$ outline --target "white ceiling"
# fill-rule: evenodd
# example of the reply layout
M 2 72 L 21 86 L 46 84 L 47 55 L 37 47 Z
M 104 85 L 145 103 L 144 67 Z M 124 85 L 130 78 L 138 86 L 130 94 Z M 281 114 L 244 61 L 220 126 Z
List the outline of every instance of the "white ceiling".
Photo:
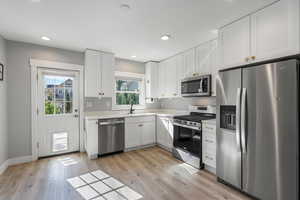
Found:
M 156 60 L 161 60 L 195 46 L 217 36 L 211 31 L 217 28 L 276 0 L 0 0 L 0 34 L 7 39 L 79 51 L 82 51 L 87 48 L 96 49 L 113 52 L 119 57 L 130 59 L 132 55 L 136 55 L 135 60 L 141 61 Z M 163 41 L 159 38 L 164 34 L 170 34 L 173 38 L 168 41 Z M 131 10 L 124 10 L 120 8 L 120 4 L 130 4 Z M 51 38 L 51 41 L 46 41 L 40 40 L 41 36 L 47 36 Z

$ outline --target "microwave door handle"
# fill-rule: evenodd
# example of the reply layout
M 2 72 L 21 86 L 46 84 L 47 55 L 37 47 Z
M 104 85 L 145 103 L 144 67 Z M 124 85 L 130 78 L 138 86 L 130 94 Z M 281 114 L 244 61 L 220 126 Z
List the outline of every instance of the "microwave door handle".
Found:
M 246 147 L 246 104 L 247 92 L 246 88 L 243 88 L 242 94 L 241 111 L 241 139 L 242 153 L 246 153 L 247 152 Z
M 200 79 L 200 91 L 198 92 L 202 93 L 203 91 L 203 79 Z
M 240 114 L 241 98 L 241 88 L 239 88 L 237 89 L 236 110 L 236 134 L 237 150 L 239 152 L 241 152 L 241 141 L 240 124 Z

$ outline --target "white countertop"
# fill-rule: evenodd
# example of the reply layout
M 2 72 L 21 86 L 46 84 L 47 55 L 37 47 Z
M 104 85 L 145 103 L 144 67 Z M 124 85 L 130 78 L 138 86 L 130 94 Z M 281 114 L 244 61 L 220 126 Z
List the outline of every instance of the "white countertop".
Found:
M 147 110 L 138 110 L 134 111 L 134 114 L 129 114 L 129 110 L 113 111 L 105 111 L 89 112 L 85 112 L 85 119 L 90 120 L 100 119 L 119 118 L 135 117 L 142 116 L 153 116 L 172 117 L 181 115 L 185 115 L 189 114 L 189 111 L 175 110 L 155 109 Z

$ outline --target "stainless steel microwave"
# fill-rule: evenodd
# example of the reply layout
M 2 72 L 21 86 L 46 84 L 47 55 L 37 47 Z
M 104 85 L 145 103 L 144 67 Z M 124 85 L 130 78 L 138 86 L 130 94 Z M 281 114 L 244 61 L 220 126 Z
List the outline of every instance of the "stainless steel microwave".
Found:
M 181 82 L 181 94 L 183 97 L 187 97 L 206 96 L 211 96 L 211 75 L 204 75 L 200 76 L 183 79 Z

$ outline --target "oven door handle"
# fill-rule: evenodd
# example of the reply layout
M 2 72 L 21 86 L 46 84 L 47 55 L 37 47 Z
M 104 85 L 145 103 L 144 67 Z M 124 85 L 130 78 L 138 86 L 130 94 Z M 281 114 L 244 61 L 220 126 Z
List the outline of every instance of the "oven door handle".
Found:
M 201 131 L 201 128 L 200 127 L 196 128 L 198 127 L 192 127 L 185 125 L 180 124 L 175 122 L 173 122 L 173 125 L 176 126 L 186 128 L 195 130 L 200 131 Z

